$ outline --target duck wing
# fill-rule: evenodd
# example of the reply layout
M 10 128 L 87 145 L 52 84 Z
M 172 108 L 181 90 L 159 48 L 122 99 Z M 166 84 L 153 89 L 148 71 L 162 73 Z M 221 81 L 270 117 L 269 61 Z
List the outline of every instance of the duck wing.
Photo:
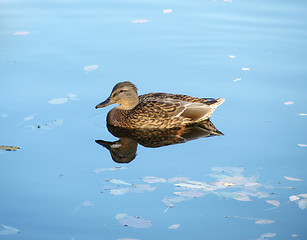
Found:
M 206 115 L 208 115 L 212 109 L 210 106 L 202 103 L 196 103 L 186 102 L 179 100 L 166 98 L 162 100 L 149 100 L 141 102 L 136 110 L 137 111 L 142 111 L 147 117 L 158 118 L 156 117 L 169 118 L 177 117 L 179 118 L 183 118 L 189 121 L 198 121 L 204 119 Z
M 193 97 L 186 95 L 180 94 L 162 93 L 147 93 L 149 94 L 140 95 L 139 97 L 140 101 L 158 100 L 169 99 L 173 99 L 180 100 L 186 102 L 196 102 L 200 103 L 213 104 L 217 100 L 213 98 L 199 98 Z
M 184 108 L 182 112 L 181 112 L 176 116 L 190 119 L 196 122 L 205 118 L 211 111 L 212 110 L 210 106 L 202 103 L 197 103 L 185 102 L 181 101 L 181 106 Z
M 174 94 L 160 93 L 150 93 L 143 95 L 139 96 L 141 103 L 151 107 L 148 109 L 155 109 L 155 112 L 159 112 L 159 113 L 169 117 L 181 117 L 191 121 L 196 122 L 209 118 L 218 105 L 222 104 L 225 100 L 220 98 L 218 99 L 212 99 L 196 98 L 185 95 Z

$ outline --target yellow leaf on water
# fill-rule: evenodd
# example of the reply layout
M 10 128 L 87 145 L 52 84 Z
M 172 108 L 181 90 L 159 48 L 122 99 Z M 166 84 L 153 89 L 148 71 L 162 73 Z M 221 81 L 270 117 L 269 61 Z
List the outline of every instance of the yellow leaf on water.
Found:
M 12 151 L 16 151 L 21 148 L 18 147 L 16 146 L 7 146 L 1 145 L 0 148 L 1 150 Z

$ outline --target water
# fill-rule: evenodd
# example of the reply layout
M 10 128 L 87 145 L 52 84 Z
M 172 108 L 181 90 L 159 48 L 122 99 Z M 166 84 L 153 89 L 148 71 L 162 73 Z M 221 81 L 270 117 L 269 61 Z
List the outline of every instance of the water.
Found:
M 306 195 L 307 93 L 306 43 L 307 27 L 305 1 L 170 1 L 44 1 L 15 1 L 1 1 L 1 32 L 0 145 L 20 146 L 18 151 L 0 151 L 1 176 L 0 239 L 157 239 L 227 239 L 231 238 L 240 239 L 306 239 Z M 119 140 L 106 129 L 105 116 L 112 107 L 95 110 L 95 105 L 106 98 L 115 84 L 125 80 L 131 81 L 139 88 L 139 93 L 158 92 L 182 93 L 200 97 L 223 97 L 227 99 L 213 114 L 211 121 L 225 136 L 216 136 L 158 148 L 148 148 L 138 145 L 136 158 L 128 164 L 120 164 L 113 161 L 108 150 L 94 141 L 101 140 L 113 142 Z M 139 19 L 150 20 L 139 24 L 131 22 Z M 163 9 L 173 9 L 172 13 L 163 13 Z

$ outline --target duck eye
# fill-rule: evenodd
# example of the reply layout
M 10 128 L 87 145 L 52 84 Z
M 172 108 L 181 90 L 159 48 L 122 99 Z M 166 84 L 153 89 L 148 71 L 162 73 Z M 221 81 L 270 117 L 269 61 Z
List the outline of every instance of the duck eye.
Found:
M 120 90 L 119 93 L 125 92 L 124 91 L 124 90 Z

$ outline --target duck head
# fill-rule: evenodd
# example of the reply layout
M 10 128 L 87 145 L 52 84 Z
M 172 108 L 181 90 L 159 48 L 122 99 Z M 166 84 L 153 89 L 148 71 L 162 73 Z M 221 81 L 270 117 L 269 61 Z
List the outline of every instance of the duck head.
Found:
M 116 103 L 120 104 L 117 108 L 128 110 L 134 108 L 139 102 L 138 96 L 137 89 L 135 85 L 128 81 L 124 81 L 126 82 L 121 82 L 115 85 L 109 97 L 104 101 L 97 105 L 96 104 L 96 109 L 98 108 L 102 108 L 112 104 Z

